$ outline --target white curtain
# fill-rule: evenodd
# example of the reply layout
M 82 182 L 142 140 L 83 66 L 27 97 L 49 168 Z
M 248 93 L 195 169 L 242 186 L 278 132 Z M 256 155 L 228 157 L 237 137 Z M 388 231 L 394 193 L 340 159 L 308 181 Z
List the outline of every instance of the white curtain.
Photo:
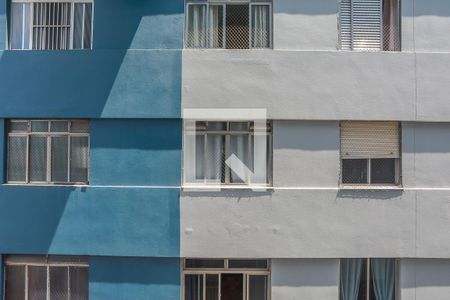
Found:
M 209 13 L 208 36 L 208 48 L 223 48 L 223 36 L 224 38 L 223 29 L 224 31 L 223 24 L 223 13 L 224 5 L 211 5 L 209 8 Z
M 270 9 L 269 5 L 251 5 L 251 14 L 252 18 L 251 23 L 251 48 L 270 48 Z
M 382 258 L 380 259 L 371 259 L 371 269 L 375 295 L 377 300 L 394 300 L 395 275 L 395 259 L 388 259 Z
M 206 178 L 207 182 L 212 183 L 223 183 L 225 174 L 224 173 L 225 154 L 224 150 L 225 138 L 223 135 L 217 135 L 207 134 L 206 155 Z
M 186 38 L 187 40 L 187 46 L 191 48 L 206 48 L 206 5 L 201 4 L 199 5 L 189 5 L 188 15 L 188 29 Z
M 357 300 L 359 291 L 359 287 L 360 283 L 362 266 L 362 259 L 341 259 L 340 282 L 340 300 Z
M 250 175 L 248 171 L 250 170 L 251 166 L 250 167 L 249 150 L 250 137 L 247 133 L 246 135 L 235 135 L 230 137 L 231 154 L 233 154 L 243 163 L 232 167 L 234 168 L 231 172 L 231 183 L 249 183 L 249 177 Z

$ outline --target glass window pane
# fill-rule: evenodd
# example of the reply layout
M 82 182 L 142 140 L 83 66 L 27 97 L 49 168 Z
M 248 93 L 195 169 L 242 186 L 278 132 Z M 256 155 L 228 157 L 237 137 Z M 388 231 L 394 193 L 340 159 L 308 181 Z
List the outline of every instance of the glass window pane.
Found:
M 16 137 L 12 136 L 8 138 L 8 181 L 13 181 L 26 182 L 26 157 L 27 137 Z
M 90 49 L 91 47 L 91 40 L 92 32 L 91 34 L 92 20 L 92 4 L 90 3 L 86 3 L 85 6 L 85 10 L 84 29 L 84 41 L 83 48 L 86 49 Z
M 198 135 L 196 136 L 195 157 L 196 161 L 195 162 L 195 172 L 196 180 L 203 180 L 205 175 L 204 172 L 204 167 L 205 169 L 204 162 L 204 156 L 205 148 L 204 150 L 205 144 L 205 136 L 203 135 Z
M 68 121 L 52 121 L 50 127 L 50 131 L 53 132 L 68 132 Z
M 72 121 L 71 124 L 71 132 L 76 133 L 88 133 L 89 131 L 89 122 L 87 121 Z
M 242 269 L 267 269 L 268 267 L 267 260 L 245 260 L 241 259 L 243 260 L 229 260 L 229 268 Z
M 88 153 L 89 155 L 88 146 L 88 141 L 89 141 L 88 137 L 71 137 L 70 156 L 70 181 L 73 182 L 83 182 L 83 183 L 88 181 Z
M 252 5 L 252 15 L 251 34 L 252 48 L 270 48 L 270 7 L 267 5 Z
M 209 5 L 209 11 L 208 46 L 210 48 L 223 48 L 224 44 L 223 42 L 224 36 L 224 24 L 223 20 L 224 14 L 224 5 Z
M 249 300 L 266 300 L 268 299 L 267 295 L 268 287 L 268 279 L 266 275 L 250 275 L 249 278 Z
M 30 181 L 39 182 L 45 182 L 47 179 L 46 175 L 47 173 L 47 137 L 38 137 L 30 136 L 30 143 L 29 166 L 29 171 Z
M 16 121 L 14 122 L 9 122 L 9 131 L 10 133 L 19 132 L 28 132 L 28 121 L 20 121 L 16 122 Z
M 25 300 L 25 266 L 6 266 L 5 271 L 5 300 Z
M 70 267 L 70 300 L 88 300 L 88 268 L 84 267 Z
M 24 5 L 23 3 L 22 3 L 12 3 L 11 6 L 11 35 L 10 39 L 11 49 L 23 49 L 23 39 L 24 35 L 23 30 Z
M 396 184 L 395 171 L 396 159 L 371 159 L 371 184 Z
M 207 126 L 207 130 L 210 131 L 226 131 L 227 129 L 227 122 L 208 122 Z
M 28 298 L 34 300 L 46 300 L 47 286 L 47 268 L 42 266 L 28 266 Z
M 48 121 L 32 121 L 31 124 L 31 131 L 34 132 L 48 132 Z
M 224 268 L 224 260 L 222 259 L 186 259 L 185 263 L 185 267 L 188 268 L 216 268 L 214 269 Z
M 68 273 L 68 267 L 50 267 L 50 300 L 68 300 Z
M 225 183 L 225 136 L 221 135 L 211 135 L 207 135 L 206 154 L 206 181 L 213 183 Z
M 192 274 L 189 274 L 185 275 L 185 300 L 203 300 L 203 275 Z
M 249 49 L 249 9 L 249 4 L 244 4 L 242 5 L 226 5 L 226 49 Z
M 230 143 L 231 151 L 230 156 L 233 155 L 239 159 L 241 163 L 233 165 L 231 172 L 231 183 L 249 183 L 249 179 L 251 170 L 250 151 L 250 135 L 232 135 L 230 138 Z
M 51 137 L 51 145 L 52 149 L 51 154 L 51 181 L 56 182 L 68 182 L 68 136 L 63 136 L 61 137 Z
M 251 124 L 248 122 L 231 122 L 230 125 L 230 131 L 249 131 L 250 129 L 249 125 Z
M 186 37 L 186 48 L 202 48 L 206 47 L 206 5 L 188 5 L 188 17 Z
M 217 274 L 207 274 L 206 277 L 206 300 L 218 300 L 219 298 L 219 275 Z
M 225 300 L 244 299 L 244 274 L 231 274 L 221 273 L 221 300 Z
M 343 159 L 342 162 L 342 183 L 347 184 L 367 184 L 367 159 Z
M 84 4 L 82 3 L 75 3 L 74 7 L 74 19 L 73 40 L 73 49 L 82 49 L 83 26 L 83 8 Z

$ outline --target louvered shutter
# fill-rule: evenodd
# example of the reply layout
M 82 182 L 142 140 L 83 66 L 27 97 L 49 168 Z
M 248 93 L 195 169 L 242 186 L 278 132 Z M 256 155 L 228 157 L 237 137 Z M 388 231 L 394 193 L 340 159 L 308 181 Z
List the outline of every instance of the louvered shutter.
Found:
M 375 122 L 353 121 L 341 122 L 341 156 L 343 159 L 372 158 L 400 158 L 400 137 L 399 122 Z
M 340 5 L 340 39 L 341 49 L 346 50 L 382 50 L 382 0 L 341 0 Z
M 352 23 L 351 4 L 351 0 L 341 0 L 340 5 L 339 24 L 340 34 L 339 38 L 340 46 L 342 50 L 352 50 Z

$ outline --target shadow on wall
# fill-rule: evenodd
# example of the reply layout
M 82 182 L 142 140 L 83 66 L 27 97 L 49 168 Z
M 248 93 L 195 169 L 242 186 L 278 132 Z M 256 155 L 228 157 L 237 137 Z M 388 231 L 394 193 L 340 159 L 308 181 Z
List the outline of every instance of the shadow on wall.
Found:
M 17 187 L 2 187 L 0 190 L 0 218 L 2 226 L 0 226 L 0 253 L 10 253 L 14 249 L 21 249 L 21 254 L 44 254 L 48 253 L 60 221 L 65 209 L 70 195 L 74 188 L 63 187 L 59 188 Z M 29 191 L 33 190 L 33 197 L 29 197 Z
M 339 190 L 336 197 L 336 201 L 338 201 L 346 199 L 350 199 L 364 201 L 366 202 L 372 200 L 395 200 L 403 195 L 403 190 L 357 190 L 345 189 L 343 190 Z
M 183 37 L 183 0 L 168 1 L 146 0 L 95 0 L 93 50 L 57 51 L 5 51 L 0 54 L 0 105 L 2 109 L 0 117 L 75 117 L 86 118 L 123 116 L 138 117 L 179 117 L 181 98 L 181 51 L 128 51 L 128 49 L 150 50 L 155 49 L 181 49 Z
M 414 15 L 412 9 L 403 9 L 404 16 L 410 17 L 413 16 L 417 17 L 424 16 L 431 16 L 450 17 L 450 8 L 448 0 L 407 0 L 401 5 L 411 7 L 413 4 L 414 10 Z

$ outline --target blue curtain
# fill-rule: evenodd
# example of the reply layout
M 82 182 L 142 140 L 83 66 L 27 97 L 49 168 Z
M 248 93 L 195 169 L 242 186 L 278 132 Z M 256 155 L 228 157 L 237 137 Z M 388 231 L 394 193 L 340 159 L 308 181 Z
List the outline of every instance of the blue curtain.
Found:
M 362 265 L 362 259 L 342 259 L 341 262 L 340 287 L 340 300 L 357 300 L 358 297 Z
M 395 276 L 395 259 L 386 259 L 371 259 L 371 268 L 374 291 L 377 300 L 394 300 Z

